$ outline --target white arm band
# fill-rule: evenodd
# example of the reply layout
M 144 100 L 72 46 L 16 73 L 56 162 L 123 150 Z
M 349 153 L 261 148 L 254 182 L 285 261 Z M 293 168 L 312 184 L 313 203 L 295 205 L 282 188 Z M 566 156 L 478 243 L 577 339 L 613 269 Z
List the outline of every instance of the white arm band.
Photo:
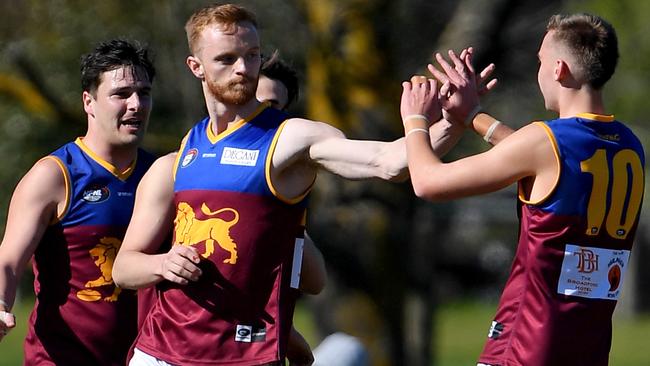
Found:
M 405 136 L 407 137 L 413 133 L 419 132 L 429 134 L 429 131 L 427 129 L 417 128 L 413 128 L 407 132 Z
M 501 123 L 500 121 L 496 120 L 489 126 L 489 127 L 484 137 L 483 138 L 486 142 L 490 143 L 490 141 L 495 130 Z
M 403 120 L 403 124 L 405 125 L 408 120 L 413 119 L 421 119 L 425 121 L 428 127 L 429 124 L 430 126 L 430 122 L 429 120 L 426 116 L 418 114 L 413 114 L 406 116 Z

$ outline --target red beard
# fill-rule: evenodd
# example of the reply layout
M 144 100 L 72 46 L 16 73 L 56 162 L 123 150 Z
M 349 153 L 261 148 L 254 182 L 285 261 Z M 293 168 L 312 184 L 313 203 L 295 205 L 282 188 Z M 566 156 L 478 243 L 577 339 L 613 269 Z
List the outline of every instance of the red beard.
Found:
M 254 98 L 256 94 L 257 84 L 257 79 L 246 78 L 236 81 L 231 81 L 225 84 L 219 84 L 211 80 L 206 78 L 208 89 L 213 96 L 220 102 L 226 104 L 242 105 Z

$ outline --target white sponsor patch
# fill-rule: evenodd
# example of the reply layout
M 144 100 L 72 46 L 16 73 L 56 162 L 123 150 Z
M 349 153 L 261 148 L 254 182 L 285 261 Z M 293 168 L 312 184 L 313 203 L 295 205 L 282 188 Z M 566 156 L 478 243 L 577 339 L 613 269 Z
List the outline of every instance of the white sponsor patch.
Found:
M 302 260 L 303 256 L 304 240 L 303 238 L 296 238 L 294 246 L 294 250 L 292 266 L 291 278 L 290 287 L 297 289 L 299 288 L 301 271 Z
M 249 166 L 255 166 L 259 155 L 259 150 L 252 150 L 233 148 L 229 147 L 225 147 L 222 154 L 220 162 L 222 164 L 232 165 Z
M 566 295 L 597 299 L 618 300 L 629 261 L 630 250 L 615 250 L 566 244 L 561 273 L 558 284 L 558 293 Z

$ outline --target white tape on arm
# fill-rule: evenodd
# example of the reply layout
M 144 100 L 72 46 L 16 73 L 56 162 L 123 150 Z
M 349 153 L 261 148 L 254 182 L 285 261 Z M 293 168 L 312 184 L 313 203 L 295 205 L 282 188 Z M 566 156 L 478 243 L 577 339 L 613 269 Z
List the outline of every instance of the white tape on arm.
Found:
M 500 121 L 496 120 L 489 126 L 489 127 L 484 137 L 483 138 L 486 142 L 490 143 L 490 141 L 495 130 L 501 123 Z
M 429 124 L 430 126 L 430 122 L 429 120 L 426 116 L 419 114 L 410 114 L 412 115 L 407 115 L 403 120 L 403 124 L 405 125 L 407 121 L 411 120 L 412 119 L 420 119 L 425 121 L 428 127 Z
M 420 133 L 430 134 L 428 133 L 430 132 L 426 129 L 418 128 L 413 128 L 408 131 L 405 136 L 407 137 L 413 133 L 419 132 Z

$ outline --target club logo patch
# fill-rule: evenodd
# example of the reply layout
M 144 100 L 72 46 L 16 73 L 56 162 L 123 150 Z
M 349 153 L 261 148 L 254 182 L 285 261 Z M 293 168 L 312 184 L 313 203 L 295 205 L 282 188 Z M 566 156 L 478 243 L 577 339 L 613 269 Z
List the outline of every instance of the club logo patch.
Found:
M 191 148 L 193 149 L 188 150 L 184 156 L 181 162 L 181 168 L 184 168 L 188 166 L 195 161 L 199 153 L 197 149 L 195 148 Z
M 110 194 L 108 187 L 97 184 L 91 184 L 83 191 L 82 195 L 82 199 L 87 202 L 92 203 L 97 203 L 105 201 L 109 198 Z

